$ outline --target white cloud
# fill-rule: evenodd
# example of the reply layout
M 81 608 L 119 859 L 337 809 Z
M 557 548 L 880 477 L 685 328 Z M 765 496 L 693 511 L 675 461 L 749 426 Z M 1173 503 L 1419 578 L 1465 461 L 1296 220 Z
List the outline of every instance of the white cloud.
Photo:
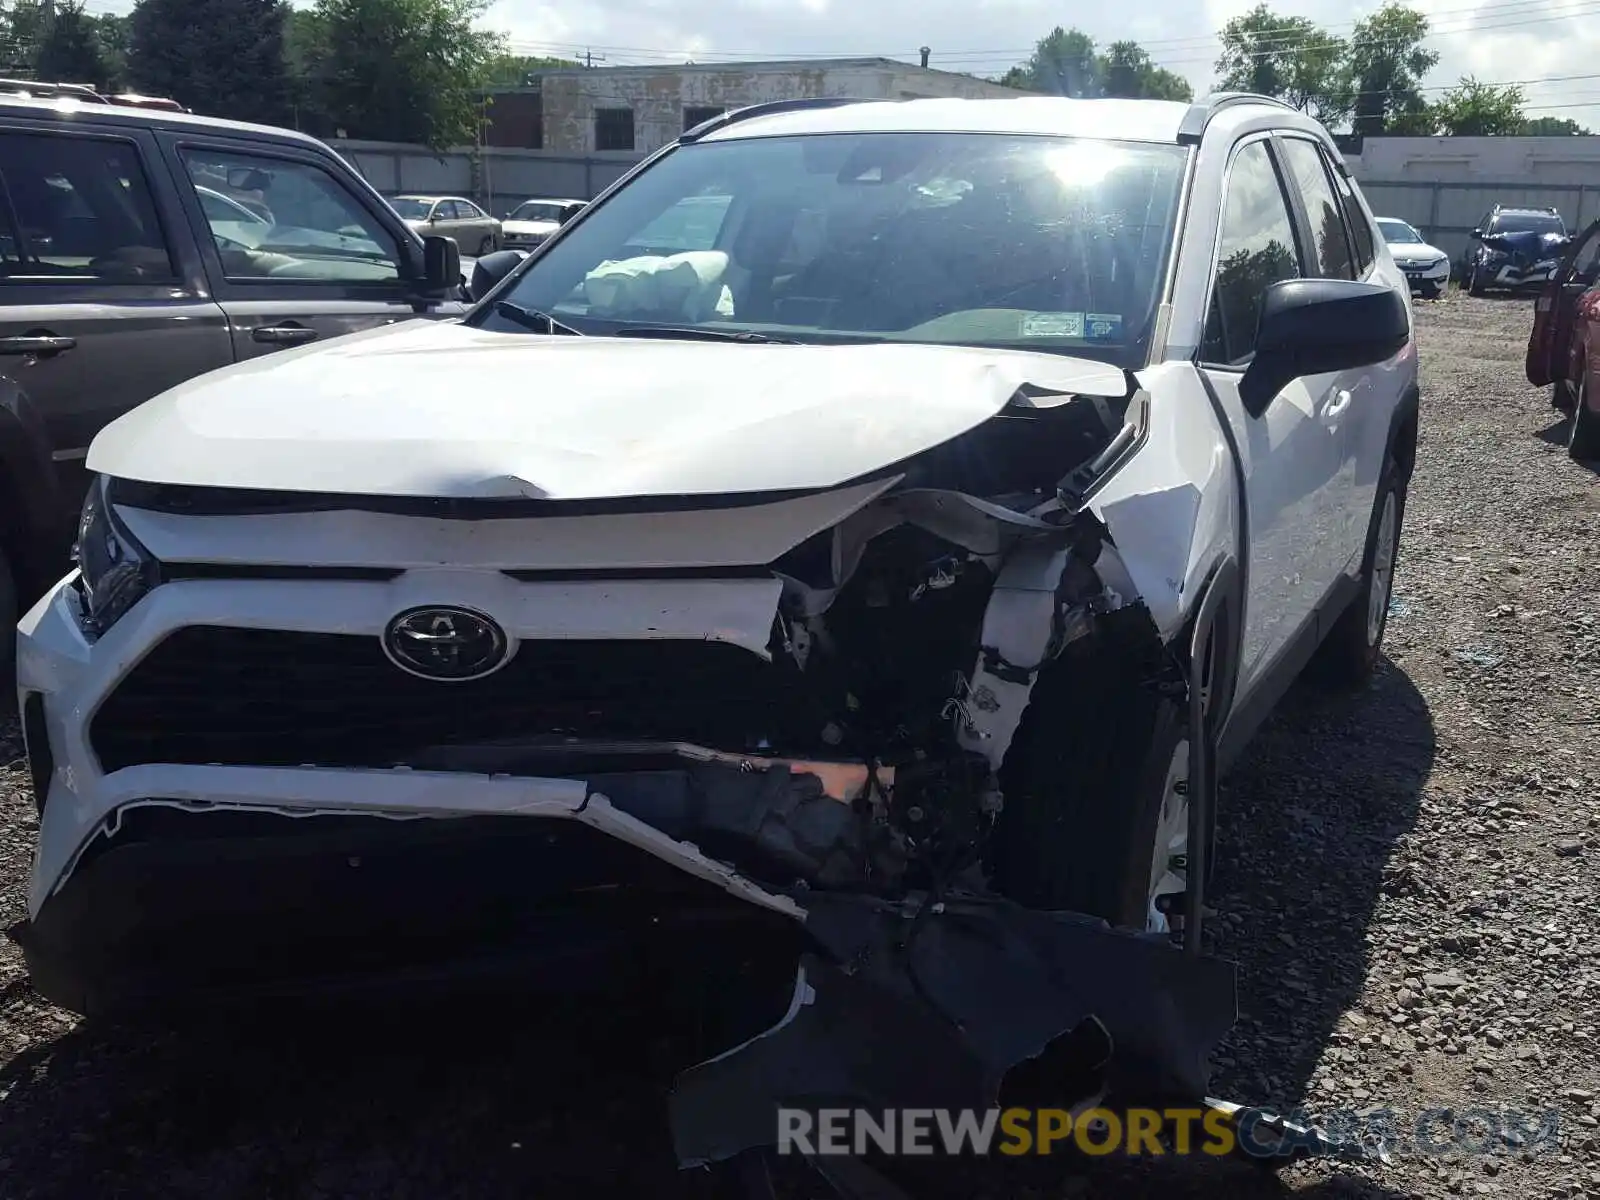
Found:
M 611 64 L 747 58 L 884 55 L 915 61 L 920 45 L 933 48 L 933 66 L 994 76 L 1025 57 L 1034 41 L 1071 15 L 1046 0 L 622 0 L 589 0 L 581 5 L 533 0 L 498 0 L 489 17 L 527 52 L 580 56 L 587 48 Z M 1525 85 L 1531 115 L 1566 116 L 1600 129 L 1600 71 L 1590 66 L 1600 45 L 1600 31 L 1574 7 L 1578 0 L 1416 0 L 1432 16 L 1441 62 L 1427 81 L 1432 97 L 1467 73 L 1489 83 L 1576 75 L 1593 77 Z M 1144 0 L 1133 14 L 1105 4 L 1083 14 L 1077 23 L 1102 44 L 1129 36 L 1144 43 L 1157 62 L 1184 75 L 1200 93 L 1214 81 L 1215 31 L 1228 19 L 1253 7 L 1255 0 L 1208 0 L 1201 6 L 1179 0 Z M 1306 16 L 1342 36 L 1375 2 L 1354 11 L 1334 0 L 1301 0 L 1280 10 Z

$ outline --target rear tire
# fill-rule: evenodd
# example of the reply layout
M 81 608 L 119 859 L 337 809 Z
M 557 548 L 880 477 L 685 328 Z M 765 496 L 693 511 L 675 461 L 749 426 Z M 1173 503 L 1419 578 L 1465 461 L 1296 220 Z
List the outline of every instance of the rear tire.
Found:
M 1171 785 L 1174 778 L 1186 779 L 1188 760 L 1184 710 L 1155 691 L 1128 652 L 1096 635 L 1082 641 L 1040 671 L 1030 701 L 999 774 L 1004 803 L 992 834 L 990 864 L 997 890 L 1027 908 L 1092 914 L 1118 926 L 1146 930 L 1158 840 L 1168 840 L 1182 799 Z M 1162 833 L 1164 808 L 1169 832 Z
M 482 257 L 486 256 L 494 251 L 494 238 L 491 236 L 483 239 L 478 248 L 477 253 L 477 257 Z
M 1587 395 L 1587 372 L 1580 376 L 1571 412 L 1568 442 L 1568 453 L 1573 460 L 1586 462 L 1600 459 L 1600 414 L 1596 414 L 1589 405 Z
M 1565 380 L 1556 380 L 1552 386 L 1550 401 L 1553 408 L 1562 413 L 1571 414 L 1574 406 L 1573 391 L 1569 382 Z
M 1360 590 L 1332 627 L 1313 658 L 1313 673 L 1324 682 L 1335 687 L 1354 688 L 1365 684 L 1375 672 L 1381 653 L 1404 514 L 1406 486 L 1393 453 L 1389 453 L 1379 482 L 1367 535 Z

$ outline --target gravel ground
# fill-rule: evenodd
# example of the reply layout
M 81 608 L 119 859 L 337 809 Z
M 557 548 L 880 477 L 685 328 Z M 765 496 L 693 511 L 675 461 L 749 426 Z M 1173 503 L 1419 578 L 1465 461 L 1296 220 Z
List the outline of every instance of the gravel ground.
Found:
M 1434 1108 L 1560 1109 L 1559 1145 L 1501 1145 L 1492 1156 L 1426 1157 L 1407 1153 L 1371 1170 L 1305 1164 L 1274 1178 L 1247 1165 L 1211 1161 L 1123 1165 L 1058 1158 L 951 1171 L 942 1190 L 975 1196 L 1441 1196 L 1600 1196 L 1600 1036 L 1591 1019 L 1600 989 L 1589 862 L 1600 853 L 1600 771 L 1588 749 L 1600 695 L 1596 476 L 1564 455 L 1564 423 L 1521 378 L 1529 305 L 1454 297 L 1419 307 L 1424 379 L 1423 443 L 1409 503 L 1385 668 L 1365 695 L 1332 699 L 1300 689 L 1224 784 L 1217 949 L 1240 963 L 1243 1016 L 1219 1063 L 1218 1095 L 1272 1105 L 1395 1109 L 1403 1124 Z M 15 951 L 0 947 L 0 1195 L 6 1196 L 355 1197 L 705 1195 L 704 1178 L 673 1171 L 661 1121 L 662 1092 L 639 1065 L 654 1060 L 627 1015 L 650 997 L 630 997 L 611 1011 L 540 1012 L 487 1008 L 303 1026 L 160 1034 L 89 1030 L 33 993 Z M 0 922 L 20 918 L 35 822 L 22 762 L 0 770 Z M 0 764 L 21 756 L 15 729 L 0 732 Z M 803 1179 L 783 1180 L 787 1194 L 814 1192 Z

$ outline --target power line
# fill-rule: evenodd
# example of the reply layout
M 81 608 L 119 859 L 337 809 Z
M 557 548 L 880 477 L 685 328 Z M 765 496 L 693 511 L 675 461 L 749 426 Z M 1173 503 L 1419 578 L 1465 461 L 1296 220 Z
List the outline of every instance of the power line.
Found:
M 1495 19 L 1485 22 L 1474 19 L 1450 28 L 1431 28 L 1421 41 L 1425 44 L 1438 38 L 1475 35 L 1496 30 L 1549 24 L 1600 14 L 1600 4 L 1593 0 L 1559 0 L 1555 11 L 1528 0 L 1507 0 L 1477 8 L 1443 10 L 1478 17 L 1487 12 Z M 866 58 L 917 59 L 918 51 L 836 52 L 729 50 L 696 50 L 693 57 L 704 63 L 758 59 L 794 61 L 840 58 Z M 949 70 L 957 67 L 1002 69 L 1023 62 L 1037 47 L 1032 46 L 1009 49 L 934 51 L 931 64 Z M 1264 58 L 1310 45 L 1342 28 L 1353 29 L 1359 21 L 1318 27 L 1308 35 L 1276 38 L 1269 34 L 1257 39 L 1257 48 L 1238 56 L 1247 59 Z M 1202 44 L 1221 45 L 1217 34 L 1200 38 L 1170 39 L 1138 43 L 1150 54 L 1155 65 L 1169 69 L 1185 66 L 1214 66 L 1215 54 L 1207 53 L 1205 57 L 1165 58 L 1152 51 L 1166 45 L 1188 44 L 1198 50 Z M 646 60 L 632 65 L 668 65 L 682 62 L 686 52 L 634 46 L 602 46 L 616 55 Z M 578 43 L 511 39 L 512 48 L 520 52 L 553 52 L 577 49 Z M 1536 11 L 1543 15 L 1519 17 L 1518 13 Z

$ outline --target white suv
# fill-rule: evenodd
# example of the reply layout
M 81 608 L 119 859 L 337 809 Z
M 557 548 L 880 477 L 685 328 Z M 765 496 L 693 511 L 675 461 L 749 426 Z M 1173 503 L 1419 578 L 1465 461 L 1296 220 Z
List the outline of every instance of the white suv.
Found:
M 222 369 L 167 392 L 106 428 L 93 443 L 79 564 L 21 623 L 19 689 L 41 816 L 27 920 L 15 933 L 45 994 L 87 1013 L 339 980 L 409 978 L 568 953 L 577 934 L 709 938 L 708 909 L 742 950 L 784 948 L 780 1032 L 721 1059 L 681 1091 L 686 1162 L 733 1152 L 742 1118 L 771 1126 L 767 1091 L 837 1060 L 819 1045 L 851 1025 L 808 1012 L 878 1013 L 859 990 L 962 1014 L 931 1049 L 925 1012 L 874 1029 L 885 1074 L 950 1052 L 1000 1070 L 1091 1015 L 1138 1070 L 1189 1086 L 1233 1018 L 1231 969 L 1196 953 L 1215 777 L 1311 658 L 1348 683 L 1376 665 L 1417 436 L 1418 388 L 1408 288 L 1329 135 L 1308 117 L 1263 97 L 1227 95 L 1198 103 L 1041 99 L 779 103 L 715 119 L 649 159 L 524 261 L 492 255 L 482 273 L 509 272 L 462 322 L 402 324 Z

